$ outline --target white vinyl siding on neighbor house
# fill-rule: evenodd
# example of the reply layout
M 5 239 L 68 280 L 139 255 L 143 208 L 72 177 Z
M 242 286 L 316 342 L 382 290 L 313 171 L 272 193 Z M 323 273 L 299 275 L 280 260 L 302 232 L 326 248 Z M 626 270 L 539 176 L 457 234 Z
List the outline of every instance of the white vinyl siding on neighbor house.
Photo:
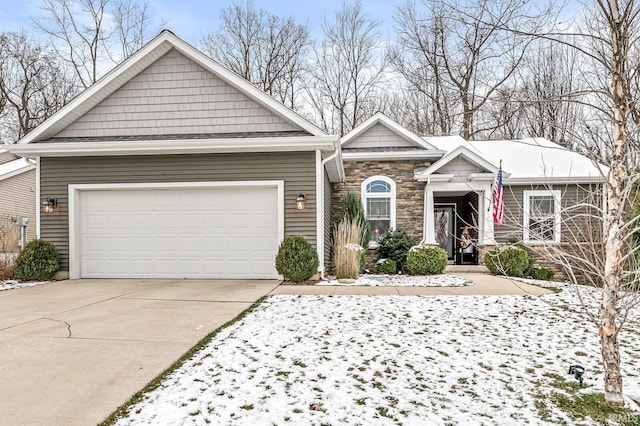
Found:
M 276 181 L 258 182 L 213 182 L 173 184 L 70 185 L 70 208 L 73 203 L 70 220 L 71 244 L 71 278 L 190 278 L 223 279 L 268 279 L 279 278 L 274 266 L 275 255 L 284 232 L 283 192 L 285 183 Z
M 523 231 L 523 240 L 526 242 L 560 242 L 561 238 L 561 191 L 557 190 L 533 190 L 531 191 L 523 191 Z
M 384 176 L 373 176 L 364 181 L 361 188 L 362 200 L 366 215 L 369 221 L 371 234 L 370 242 L 375 244 L 386 231 L 395 229 L 396 223 L 396 186 L 393 180 Z

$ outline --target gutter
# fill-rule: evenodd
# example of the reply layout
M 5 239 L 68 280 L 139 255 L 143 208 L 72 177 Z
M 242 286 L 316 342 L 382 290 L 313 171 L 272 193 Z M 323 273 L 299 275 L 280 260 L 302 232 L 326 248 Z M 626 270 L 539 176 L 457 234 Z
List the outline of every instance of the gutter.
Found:
M 319 194 L 316 195 L 318 201 L 323 200 L 318 203 L 318 217 L 321 217 L 320 214 L 324 215 L 324 196 L 325 184 L 324 173 L 326 165 L 328 162 L 333 160 L 339 156 L 341 152 L 341 145 L 338 143 L 333 153 L 321 161 L 319 171 L 321 174 L 319 181 L 319 185 L 320 189 Z M 321 280 L 326 280 L 325 273 L 324 244 L 324 237 L 325 229 L 324 220 L 318 221 L 318 235 L 317 239 L 319 247 L 322 240 L 321 248 L 322 248 L 321 252 L 322 264 L 320 270 L 320 276 Z

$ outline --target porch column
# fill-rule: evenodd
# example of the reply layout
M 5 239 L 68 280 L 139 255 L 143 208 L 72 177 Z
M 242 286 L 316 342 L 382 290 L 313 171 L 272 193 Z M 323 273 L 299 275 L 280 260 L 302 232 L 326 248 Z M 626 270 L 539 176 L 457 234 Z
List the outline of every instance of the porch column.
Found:
M 424 242 L 428 244 L 436 244 L 435 235 L 434 201 L 433 191 L 429 187 L 428 183 L 425 188 L 425 201 L 424 222 L 425 226 L 424 235 Z
M 482 190 L 479 199 L 479 204 L 482 203 L 479 207 L 479 222 L 481 229 L 480 228 L 479 243 L 482 244 L 496 244 L 494 233 L 493 208 L 492 201 L 492 190 L 490 184 L 489 187 Z

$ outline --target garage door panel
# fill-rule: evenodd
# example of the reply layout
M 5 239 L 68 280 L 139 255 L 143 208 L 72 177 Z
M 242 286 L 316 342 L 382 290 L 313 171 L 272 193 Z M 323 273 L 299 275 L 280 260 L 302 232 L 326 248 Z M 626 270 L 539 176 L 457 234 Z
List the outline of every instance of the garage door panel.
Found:
M 278 246 L 278 196 L 276 186 L 211 187 L 193 188 L 82 190 L 79 200 L 80 212 L 78 226 L 81 276 L 89 278 L 127 278 L 277 278 L 274 261 Z

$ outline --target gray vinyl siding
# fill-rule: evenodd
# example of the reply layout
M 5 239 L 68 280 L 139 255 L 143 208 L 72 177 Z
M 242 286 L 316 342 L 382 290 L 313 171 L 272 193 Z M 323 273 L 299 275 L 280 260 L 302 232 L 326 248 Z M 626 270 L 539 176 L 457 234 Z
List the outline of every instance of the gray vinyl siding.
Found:
M 27 229 L 28 237 L 27 242 L 36 238 L 36 196 L 35 192 L 36 174 L 36 170 L 31 170 L 0 181 L 0 226 L 8 228 L 1 231 L 8 234 L 5 242 L 0 241 L 0 251 L 13 252 L 18 252 L 19 250 L 17 243 L 20 237 L 20 222 L 21 218 L 29 218 L 29 223 Z M 14 217 L 17 219 L 15 223 L 10 219 Z
M 331 269 L 332 240 L 331 235 L 331 222 L 332 186 L 330 181 L 326 172 L 324 172 L 324 237 L 324 263 L 327 270 Z
M 592 235 L 583 235 L 585 231 L 589 234 L 602 232 L 597 223 L 588 224 L 583 214 L 597 214 L 589 211 L 586 207 L 576 208 L 576 206 L 586 202 L 601 208 L 600 186 L 586 184 L 582 185 L 575 184 L 557 185 L 520 185 L 516 186 L 504 185 L 505 224 L 495 226 L 495 232 L 496 241 L 502 243 L 513 237 L 522 241 L 524 222 L 524 191 L 539 190 L 559 190 L 561 194 L 561 207 L 562 211 L 561 242 L 573 242 L 577 240 L 583 241 Z
M 68 222 L 68 185 L 73 184 L 136 183 L 171 182 L 273 180 L 285 180 L 284 202 L 285 206 L 285 234 L 304 235 L 312 245 L 316 244 L 315 152 L 297 152 L 293 153 L 211 154 L 156 156 L 41 158 L 41 196 L 56 198 L 58 202 L 57 211 L 50 215 L 41 215 L 41 238 L 54 242 L 59 252 L 62 270 L 67 272 L 69 259 Z M 295 198 L 300 193 L 306 194 L 307 202 L 306 209 L 301 211 L 296 210 Z
M 485 170 L 481 167 L 476 164 L 470 162 L 460 156 L 458 156 L 452 160 L 447 164 L 440 168 L 437 173 L 442 174 L 453 174 L 454 176 L 451 181 L 456 183 L 461 182 L 468 182 L 468 176 L 472 173 L 476 173 L 485 172 Z
M 415 147 L 417 145 L 407 140 L 380 123 L 377 123 L 355 139 L 346 144 L 349 148 L 367 148 L 390 147 Z
M 74 137 L 119 136 L 176 134 L 288 131 L 301 129 L 272 112 L 178 52 L 173 48 L 167 53 L 75 122 L 59 133 L 56 137 Z

